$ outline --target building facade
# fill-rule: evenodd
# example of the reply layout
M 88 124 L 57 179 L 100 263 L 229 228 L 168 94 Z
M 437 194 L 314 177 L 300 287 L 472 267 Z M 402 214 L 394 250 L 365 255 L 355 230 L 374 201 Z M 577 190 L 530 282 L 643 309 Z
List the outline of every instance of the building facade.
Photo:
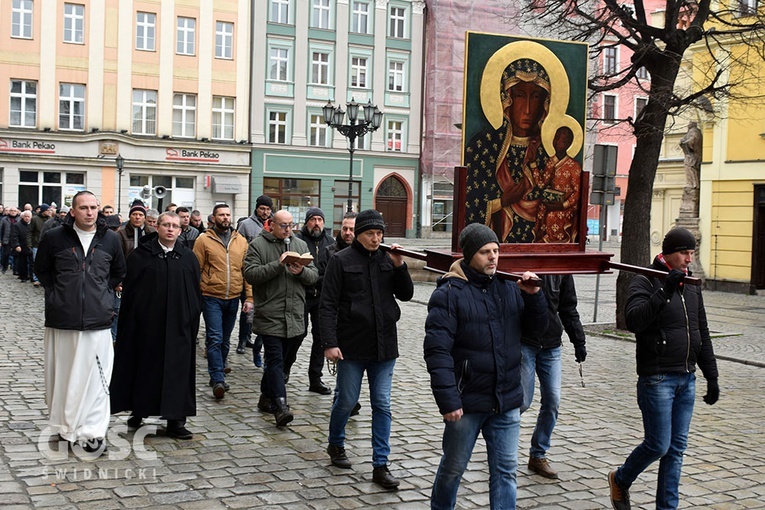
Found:
M 74 1 L 0 0 L 0 75 L 8 91 L 8 100 L 0 103 L 0 200 L 6 204 L 70 203 L 73 194 L 86 188 L 124 214 L 145 187 L 165 186 L 164 206 L 171 202 L 208 213 L 215 203 L 228 202 L 240 216 L 249 210 L 247 187 L 250 165 L 248 131 L 251 10 L 247 0 L 134 1 L 130 0 Z M 145 199 L 147 206 L 159 207 L 160 199 L 152 195 Z M 123 170 L 116 169 L 115 156 L 124 158 Z
M 296 221 L 302 222 L 308 207 L 320 207 L 325 211 L 327 225 L 337 230 L 347 208 L 350 181 L 353 211 L 375 208 L 383 212 L 390 236 L 411 236 L 415 233 L 421 136 L 423 31 L 425 2 L 404 0 L 255 0 L 254 5 L 251 127 L 252 157 L 251 199 L 265 193 L 275 199 L 275 207 L 290 209 Z M 322 109 L 329 102 L 345 110 L 351 100 L 361 105 L 375 104 L 384 114 L 380 129 L 359 139 L 352 166 L 346 138 L 324 122 Z

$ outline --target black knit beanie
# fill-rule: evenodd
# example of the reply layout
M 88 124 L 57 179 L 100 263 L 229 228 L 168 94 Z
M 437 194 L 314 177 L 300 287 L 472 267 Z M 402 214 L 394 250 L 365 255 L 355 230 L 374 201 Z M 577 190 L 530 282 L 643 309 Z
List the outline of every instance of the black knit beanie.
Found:
M 320 208 L 316 207 L 310 207 L 306 212 L 304 223 L 306 223 L 313 217 L 318 216 L 322 218 L 323 219 L 325 219 L 325 216 L 323 212 Z
M 469 264 L 474 255 L 487 243 L 497 243 L 499 246 L 499 241 L 493 230 L 483 224 L 477 223 L 471 223 L 464 228 L 460 233 L 458 243 L 464 257 L 465 262 Z
M 681 227 L 676 227 L 672 229 L 665 235 L 662 246 L 662 254 L 666 255 L 680 251 L 687 250 L 695 250 L 696 246 L 696 241 L 694 235 L 689 231 Z
M 357 236 L 364 231 L 372 229 L 377 229 L 385 231 L 385 225 L 382 214 L 375 210 L 369 209 L 359 213 L 356 219 L 354 230 L 354 234 Z
M 256 208 L 262 205 L 264 205 L 270 208 L 271 209 L 273 209 L 273 202 L 271 198 L 265 195 L 260 195 L 256 200 Z

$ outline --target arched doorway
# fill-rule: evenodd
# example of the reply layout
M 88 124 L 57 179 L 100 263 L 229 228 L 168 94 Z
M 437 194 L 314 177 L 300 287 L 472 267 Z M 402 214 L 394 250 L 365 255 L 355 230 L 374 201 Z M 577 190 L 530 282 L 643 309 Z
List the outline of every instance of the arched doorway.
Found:
M 376 206 L 378 211 L 382 214 L 386 224 L 386 236 L 393 237 L 405 237 L 406 233 L 406 219 L 408 195 L 405 185 L 395 176 L 391 176 L 382 181 L 378 188 L 376 198 Z

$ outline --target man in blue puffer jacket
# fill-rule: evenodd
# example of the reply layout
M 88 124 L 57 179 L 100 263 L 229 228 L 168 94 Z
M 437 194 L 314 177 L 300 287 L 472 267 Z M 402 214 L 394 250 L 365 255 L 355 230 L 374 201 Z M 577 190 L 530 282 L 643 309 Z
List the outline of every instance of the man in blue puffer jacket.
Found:
M 470 224 L 460 233 L 459 242 L 464 258 L 455 262 L 445 276 L 441 278 L 429 302 L 424 345 L 424 356 L 431 379 L 431 386 L 440 411 L 444 418 L 443 455 L 437 472 L 431 497 L 431 509 L 454 509 L 460 480 L 469 460 L 479 432 L 483 434 L 489 455 L 491 509 L 515 508 L 517 453 L 523 392 L 520 379 L 521 351 L 521 336 L 535 330 L 546 330 L 548 322 L 546 301 L 539 287 L 533 286 L 529 281 L 537 276 L 526 271 L 518 285 L 495 278 L 499 256 L 499 243 L 495 233 L 483 224 Z

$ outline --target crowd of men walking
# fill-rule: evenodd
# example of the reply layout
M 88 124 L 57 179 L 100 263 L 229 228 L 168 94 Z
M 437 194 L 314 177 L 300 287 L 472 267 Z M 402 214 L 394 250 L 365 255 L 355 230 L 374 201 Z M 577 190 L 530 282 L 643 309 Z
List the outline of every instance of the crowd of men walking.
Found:
M 139 429 L 146 417 L 167 420 L 166 435 L 179 439 L 194 439 L 186 418 L 196 415 L 196 354 L 200 315 L 204 318 L 206 358 L 212 399 L 226 398 L 232 333 L 239 317 L 237 355 L 252 347 L 254 365 L 263 368 L 257 407 L 282 428 L 294 420 L 285 389 L 310 323 L 312 336 L 308 367 L 309 391 L 326 396 L 334 391 L 321 379 L 325 359 L 337 377 L 327 434 L 327 453 L 333 466 L 350 470 L 354 465 L 345 447 L 347 422 L 358 410 L 361 385 L 366 372 L 372 412 L 372 480 L 387 490 L 399 487 L 399 481 L 389 470 L 393 373 L 398 356 L 397 323 L 402 315 L 397 301 L 410 301 L 415 290 L 399 245 L 382 246 L 386 222 L 377 210 L 346 214 L 336 238 L 326 231 L 324 211 L 309 207 L 300 230 L 289 209 L 276 209 L 270 196 L 258 197 L 253 214 L 233 227 L 230 206 L 216 204 L 205 227 L 199 212 L 172 204 L 161 213 L 134 202 L 124 223 L 89 190 L 75 194 L 69 209 L 51 204 L 0 209 L 3 274 L 10 268 L 21 281 L 45 288 L 45 383 L 50 427 L 61 439 L 95 458 L 106 450 L 106 434 L 112 413 L 129 412 L 128 429 Z M 432 292 L 424 332 L 424 354 L 433 393 L 444 423 L 442 457 L 432 488 L 431 507 L 454 509 L 460 482 L 480 432 L 487 445 L 491 508 L 515 508 L 521 414 L 530 408 L 537 377 L 542 399 L 529 450 L 529 470 L 550 479 L 558 476 L 547 457 L 560 405 L 562 335 L 565 330 L 580 364 L 588 355 L 572 276 L 524 273 L 515 284 L 497 277 L 500 242 L 486 225 L 469 224 L 459 234 L 460 255 Z M 694 403 L 696 364 L 708 382 L 704 401 L 711 406 L 719 397 L 718 374 L 700 289 L 684 283 L 696 247 L 692 233 L 678 227 L 668 232 L 652 267 L 662 277 L 635 276 L 627 300 L 627 324 L 637 337 L 638 400 L 646 438 L 608 478 L 611 503 L 616 510 L 630 509 L 629 487 L 652 462 L 660 461 L 656 500 L 658 509 L 677 508 L 680 473 Z

